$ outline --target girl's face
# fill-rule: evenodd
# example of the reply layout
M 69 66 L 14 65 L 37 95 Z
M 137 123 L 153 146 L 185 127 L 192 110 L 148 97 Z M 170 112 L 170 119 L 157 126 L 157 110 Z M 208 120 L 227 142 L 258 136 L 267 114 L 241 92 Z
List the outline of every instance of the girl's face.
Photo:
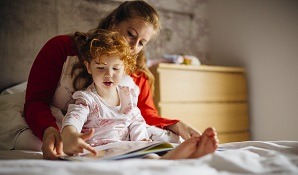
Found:
M 116 26 L 115 29 L 116 30 L 122 35 L 125 37 L 131 47 L 132 53 L 134 54 L 138 54 L 144 47 L 149 41 L 155 33 L 155 31 L 152 24 L 150 24 L 146 22 L 140 18 L 135 18 L 131 19 L 123 21 Z
M 97 58 L 96 63 L 94 59 L 90 62 L 91 63 L 85 62 L 89 75 L 90 73 L 96 86 L 97 92 L 102 93 L 104 93 L 112 89 L 115 89 L 119 84 L 125 72 L 124 71 L 124 65 L 122 60 L 120 60 L 119 56 L 112 55 L 106 56 L 108 55 L 103 55 L 101 56 L 102 64 L 99 64 L 99 60 Z

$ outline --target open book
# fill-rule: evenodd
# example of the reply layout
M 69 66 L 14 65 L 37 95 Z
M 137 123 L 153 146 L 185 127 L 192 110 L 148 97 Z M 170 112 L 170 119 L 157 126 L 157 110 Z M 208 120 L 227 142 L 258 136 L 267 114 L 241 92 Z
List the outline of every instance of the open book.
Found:
M 80 161 L 86 161 L 107 160 L 117 160 L 122 159 L 139 157 L 144 156 L 151 153 L 164 153 L 174 148 L 175 144 L 167 143 L 169 142 L 153 141 L 121 141 L 123 142 L 118 142 L 112 143 L 105 145 L 94 147 L 97 151 L 97 155 L 96 156 L 93 154 L 87 151 L 81 154 L 74 156 L 63 156 L 59 158 L 63 160 Z

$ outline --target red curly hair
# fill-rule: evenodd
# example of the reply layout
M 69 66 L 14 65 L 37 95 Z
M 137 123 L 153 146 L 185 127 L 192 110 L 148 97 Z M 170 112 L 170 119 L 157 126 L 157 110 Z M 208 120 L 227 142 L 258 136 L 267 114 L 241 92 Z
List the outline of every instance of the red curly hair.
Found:
M 131 54 L 130 47 L 126 40 L 122 35 L 117 32 L 100 29 L 87 33 L 76 32 L 74 36 L 78 49 L 79 59 L 80 61 L 76 64 L 74 66 L 72 70 L 72 75 L 74 79 L 73 85 L 76 91 L 85 88 L 92 83 L 92 76 L 88 72 L 86 67 L 81 64 L 86 61 L 89 63 L 94 59 L 97 63 L 101 63 L 102 55 L 115 55 L 120 57 L 124 64 L 124 69 L 126 74 L 130 74 L 134 72 L 136 68 L 136 55 Z M 79 73 L 75 74 L 77 69 L 81 69 Z

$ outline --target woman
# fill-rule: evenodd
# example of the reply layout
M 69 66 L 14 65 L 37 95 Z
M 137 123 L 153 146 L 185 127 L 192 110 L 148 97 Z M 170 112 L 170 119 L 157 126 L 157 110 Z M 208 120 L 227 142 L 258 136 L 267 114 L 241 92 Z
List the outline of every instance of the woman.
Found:
M 84 74 L 80 75 L 80 71 L 84 66 L 80 61 L 80 56 L 76 49 L 81 46 L 73 42 L 73 35 L 62 35 L 53 38 L 46 43 L 37 56 L 32 66 L 29 77 L 26 93 L 26 101 L 24 107 L 24 111 L 25 119 L 33 133 L 42 141 L 42 150 L 44 158 L 51 159 L 56 159 L 58 155 L 63 154 L 61 138 L 56 120 L 62 115 L 57 113 L 57 108 L 66 113 L 68 104 L 73 103 L 71 96 L 74 91 L 82 87 L 73 86 L 74 82 L 79 81 L 84 81 Z M 198 131 L 178 120 L 170 120 L 160 117 L 153 103 L 151 87 L 153 84 L 154 78 L 146 66 L 146 61 L 144 55 L 143 48 L 151 39 L 157 35 L 160 29 L 159 18 L 155 9 L 143 1 L 128 1 L 123 3 L 99 23 L 97 29 L 115 30 L 125 37 L 131 47 L 133 53 L 138 54 L 137 63 L 137 69 L 131 76 L 140 89 L 140 93 L 137 106 L 139 107 L 144 118 L 148 124 L 169 130 L 179 135 L 184 139 L 201 135 Z M 79 74 L 79 78 L 75 79 L 71 76 L 72 73 Z

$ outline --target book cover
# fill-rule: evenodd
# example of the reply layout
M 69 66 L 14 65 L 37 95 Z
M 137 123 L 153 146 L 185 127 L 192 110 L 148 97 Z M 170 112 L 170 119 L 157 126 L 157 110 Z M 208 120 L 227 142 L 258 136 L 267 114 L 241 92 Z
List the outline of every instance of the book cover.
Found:
M 139 157 L 144 156 L 151 153 L 159 153 L 166 152 L 174 148 L 176 145 L 167 142 L 157 141 L 123 141 L 119 142 L 111 143 L 110 144 L 94 147 L 97 151 L 97 155 L 96 156 L 88 151 L 86 151 L 83 153 L 78 155 L 72 156 L 63 156 L 59 158 L 63 160 L 78 161 L 90 161 L 111 160 L 117 160 L 131 158 Z

